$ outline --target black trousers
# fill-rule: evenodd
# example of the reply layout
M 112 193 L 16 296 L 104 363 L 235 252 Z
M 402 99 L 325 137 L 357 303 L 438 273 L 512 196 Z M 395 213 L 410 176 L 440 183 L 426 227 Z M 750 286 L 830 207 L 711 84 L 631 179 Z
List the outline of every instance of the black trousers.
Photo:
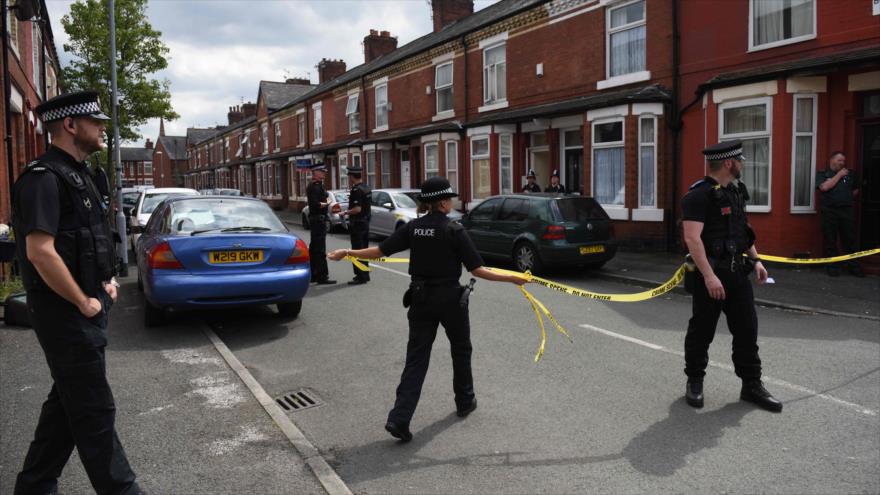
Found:
M 761 378 L 761 364 L 757 342 L 758 325 L 751 282 L 747 274 L 740 270 L 732 272 L 728 269 L 720 267 L 714 271 L 721 281 L 726 295 L 725 300 L 715 300 L 709 296 L 703 277 L 697 274 L 693 296 L 693 315 L 689 322 L 685 339 L 685 374 L 692 380 L 702 381 L 709 361 L 708 350 L 714 337 L 718 320 L 721 312 L 725 314 L 729 330 L 733 336 L 732 347 L 732 358 L 736 374 L 744 380 Z
M 311 237 L 309 246 L 311 275 L 311 281 L 320 281 L 328 278 L 329 272 L 326 257 L 326 241 L 327 229 L 324 216 L 309 216 L 309 223 L 311 230 Z
M 471 368 L 472 345 L 470 339 L 469 315 L 467 306 L 463 307 L 457 302 L 461 293 L 460 287 L 428 288 L 427 301 L 415 303 L 408 310 L 409 330 L 409 340 L 407 346 L 406 362 L 396 394 L 395 404 L 387 419 L 403 425 L 409 424 L 417 406 L 429 364 L 431 351 L 439 324 L 443 325 L 450 343 L 453 368 L 453 389 L 457 408 L 464 408 L 470 405 L 474 399 L 473 379 Z
M 856 235 L 855 228 L 854 211 L 852 206 L 840 206 L 838 207 L 823 207 L 821 210 L 821 227 L 823 236 L 824 252 L 826 257 L 838 256 L 838 236 L 845 254 L 856 252 Z M 845 264 L 852 265 L 857 264 L 856 260 L 848 260 Z
M 57 488 L 57 481 L 75 446 L 93 487 L 98 494 L 139 494 L 140 490 L 115 430 L 115 402 L 107 379 L 104 346 L 95 330 L 106 328 L 109 297 L 103 298 L 104 310 L 92 319 L 87 319 L 78 313 L 73 313 L 59 301 L 54 307 L 44 307 L 44 302 L 53 298 L 34 297 L 29 293 L 28 301 L 31 320 L 44 352 L 54 383 L 41 411 L 38 424 L 22 469 L 17 478 L 14 493 L 18 495 L 53 493 Z
M 349 230 L 351 245 L 352 249 L 361 249 L 369 247 L 369 225 L 368 221 L 352 221 L 349 225 Z M 368 281 L 370 280 L 370 275 L 368 271 L 364 271 L 353 265 L 354 276 L 358 279 Z M 362 262 L 363 264 L 368 266 L 368 262 Z

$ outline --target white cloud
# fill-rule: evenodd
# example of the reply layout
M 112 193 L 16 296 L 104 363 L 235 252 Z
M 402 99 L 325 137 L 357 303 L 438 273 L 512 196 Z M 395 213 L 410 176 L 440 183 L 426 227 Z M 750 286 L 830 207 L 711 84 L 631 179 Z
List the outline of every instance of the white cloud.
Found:
M 432 31 L 430 2 L 426 0 L 245 0 L 210 1 L 188 0 L 150 0 L 147 13 L 153 27 L 162 32 L 162 40 L 170 48 L 169 67 L 155 76 L 171 80 L 172 105 L 181 119 L 165 123 L 166 135 L 184 135 L 187 127 L 225 124 L 228 107 L 244 101 L 255 101 L 260 80 L 280 81 L 287 77 L 310 77 L 313 83 L 318 83 L 316 65 L 322 58 L 344 59 L 349 69 L 363 63 L 362 41 L 371 29 L 390 31 L 401 46 Z M 63 44 L 68 38 L 59 20 L 68 13 L 73 0 L 46 0 L 61 64 L 66 65 L 71 57 L 63 51 Z M 159 123 L 156 119 L 138 130 L 145 138 L 127 145 L 142 145 L 146 138 L 157 139 Z M 474 9 L 484 8 L 498 0 L 476 0 Z

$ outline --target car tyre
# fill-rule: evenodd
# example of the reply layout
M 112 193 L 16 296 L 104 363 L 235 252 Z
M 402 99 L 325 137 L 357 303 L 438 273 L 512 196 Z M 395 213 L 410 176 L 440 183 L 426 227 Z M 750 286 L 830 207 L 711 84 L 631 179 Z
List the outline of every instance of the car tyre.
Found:
M 310 228 L 307 216 L 303 214 L 302 216 L 301 214 L 301 219 L 302 225 L 305 230 L 309 230 Z
M 278 313 L 282 316 L 290 318 L 296 318 L 300 312 L 302 307 L 302 301 L 297 301 L 290 303 L 280 303 L 276 305 L 277 307 Z
M 513 258 L 514 264 L 518 270 L 522 272 L 528 271 L 537 275 L 543 273 L 544 267 L 536 250 L 533 245 L 527 242 L 522 242 L 517 244 L 514 248 Z
M 144 322 L 147 327 L 155 327 L 161 325 L 164 321 L 165 317 L 164 313 L 162 309 L 157 307 L 152 304 L 147 300 L 145 300 L 145 311 L 144 313 L 145 317 Z

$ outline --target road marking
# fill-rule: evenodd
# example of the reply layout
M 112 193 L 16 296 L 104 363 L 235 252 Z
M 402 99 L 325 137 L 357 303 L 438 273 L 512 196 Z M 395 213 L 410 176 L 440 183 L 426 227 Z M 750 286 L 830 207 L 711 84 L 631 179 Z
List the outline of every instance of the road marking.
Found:
M 207 324 L 200 323 L 202 330 L 229 366 L 238 376 L 296 449 L 322 485 L 329 495 L 352 495 L 351 491 L 313 445 L 267 393 L 252 375 L 241 363 L 231 351 Z
M 870 416 L 878 416 L 878 411 L 823 393 L 795 384 L 782 380 L 766 376 L 761 377 L 765 382 L 792 390 L 806 395 L 818 397 L 838 404 L 854 411 Z M 579 327 L 632 343 L 655 350 L 680 357 L 684 358 L 684 353 L 681 351 L 674 350 L 655 344 L 614 332 L 588 324 L 581 324 Z M 709 366 L 732 372 L 736 371 L 729 365 L 713 361 L 709 361 Z

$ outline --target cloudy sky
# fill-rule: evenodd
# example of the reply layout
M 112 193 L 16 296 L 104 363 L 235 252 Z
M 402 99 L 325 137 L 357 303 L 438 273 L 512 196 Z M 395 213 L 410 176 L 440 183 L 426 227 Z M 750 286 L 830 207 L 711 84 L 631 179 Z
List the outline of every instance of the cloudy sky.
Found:
M 401 46 L 432 31 L 430 0 L 149 0 L 147 14 L 153 27 L 162 33 L 162 39 L 170 50 L 169 68 L 156 75 L 171 81 L 172 104 L 181 117 L 176 121 L 165 123 L 166 135 L 184 135 L 187 127 L 205 127 L 226 123 L 228 107 L 246 101 L 256 101 L 259 80 L 283 81 L 287 77 L 309 77 L 314 84 L 318 81 L 315 65 L 322 58 L 344 59 L 350 69 L 363 63 L 362 39 L 372 29 L 391 31 Z M 60 22 L 74 0 L 47 0 L 54 35 L 62 66 L 67 65 L 71 56 L 62 51 L 67 37 Z M 142 144 L 147 137 L 156 140 L 159 124 L 157 120 L 140 129 L 142 140 L 127 145 Z M 475 0 L 475 11 L 484 8 L 498 0 Z

